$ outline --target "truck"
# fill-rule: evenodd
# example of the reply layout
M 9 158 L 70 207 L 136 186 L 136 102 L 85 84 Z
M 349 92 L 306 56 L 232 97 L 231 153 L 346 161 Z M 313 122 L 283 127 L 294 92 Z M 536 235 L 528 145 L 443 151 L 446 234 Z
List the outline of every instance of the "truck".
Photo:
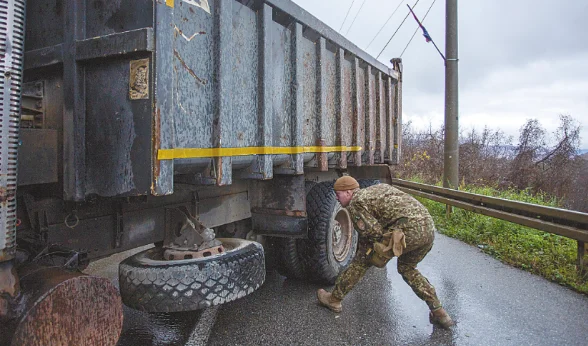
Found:
M 362 187 L 389 180 L 401 153 L 402 60 L 396 59 L 386 66 L 289 0 L 0 0 L 1 97 L 0 146 L 0 318 L 5 322 L 1 339 L 7 344 L 46 344 L 50 340 L 71 344 L 90 341 L 97 344 L 116 344 L 122 325 L 122 304 L 146 312 L 176 312 L 202 309 L 238 299 L 258 289 L 264 282 L 267 260 L 285 277 L 331 284 L 353 258 L 358 239 L 348 213 L 338 204 L 332 186 L 335 178 L 348 174 L 358 178 Z M 155 245 L 131 256 L 120 263 L 118 284 L 80 272 L 90 261 L 150 244 Z

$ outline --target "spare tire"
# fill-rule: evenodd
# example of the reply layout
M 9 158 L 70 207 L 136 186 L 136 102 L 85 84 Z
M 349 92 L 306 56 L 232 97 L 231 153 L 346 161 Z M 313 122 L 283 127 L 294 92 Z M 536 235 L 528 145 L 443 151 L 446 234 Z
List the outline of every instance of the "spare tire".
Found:
M 234 238 L 219 238 L 225 248 L 226 252 L 213 256 L 201 258 L 180 260 L 163 260 L 163 248 L 152 248 L 125 259 L 119 266 L 119 275 L 120 291 L 124 304 L 132 308 L 149 312 L 173 312 L 197 310 L 232 301 L 250 294 L 262 285 L 265 279 L 265 270 L 264 253 L 261 244 L 255 242 Z

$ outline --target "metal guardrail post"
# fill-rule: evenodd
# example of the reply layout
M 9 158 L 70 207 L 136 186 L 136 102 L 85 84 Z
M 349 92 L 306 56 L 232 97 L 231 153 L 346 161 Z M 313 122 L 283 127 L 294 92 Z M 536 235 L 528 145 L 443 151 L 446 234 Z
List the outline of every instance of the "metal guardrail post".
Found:
M 585 255 L 588 251 L 588 243 L 583 242 L 581 241 L 577 241 L 577 246 L 578 244 L 577 251 L 578 252 L 577 259 L 577 269 L 578 273 L 584 280 L 588 279 L 588 261 L 586 258 L 585 260 Z

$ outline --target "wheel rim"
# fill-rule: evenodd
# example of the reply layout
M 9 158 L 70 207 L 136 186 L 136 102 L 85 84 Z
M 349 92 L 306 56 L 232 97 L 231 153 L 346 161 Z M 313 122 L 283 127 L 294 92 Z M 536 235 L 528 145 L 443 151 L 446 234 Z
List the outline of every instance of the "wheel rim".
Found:
M 346 259 L 351 249 L 353 233 L 353 228 L 349 214 L 346 209 L 339 208 L 333 221 L 332 236 L 332 249 L 335 260 L 342 262 Z
M 233 241 L 238 239 L 226 238 L 218 238 L 222 243 L 224 250 L 223 252 L 218 254 L 206 257 L 194 258 L 181 258 L 170 260 L 165 260 L 164 255 L 165 248 L 157 247 L 152 248 L 145 251 L 138 257 L 138 261 L 142 263 L 142 264 L 155 266 L 166 265 L 173 263 L 187 262 L 211 259 L 220 256 L 222 256 L 230 252 L 237 250 L 242 247 L 248 244 L 244 244 L 239 245 Z M 253 242 L 247 241 L 247 243 L 251 243 Z

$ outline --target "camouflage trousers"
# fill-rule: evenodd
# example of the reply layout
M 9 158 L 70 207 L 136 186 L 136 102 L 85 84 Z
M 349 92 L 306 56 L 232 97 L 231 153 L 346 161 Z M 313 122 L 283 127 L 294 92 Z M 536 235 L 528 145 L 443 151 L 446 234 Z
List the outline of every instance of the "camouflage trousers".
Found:
M 398 259 L 397 269 L 406 283 L 408 284 L 419 298 L 426 302 L 430 310 L 436 310 L 442 306 L 437 296 L 434 286 L 430 284 L 427 278 L 422 275 L 417 268 L 417 264 L 421 261 L 432 248 L 433 243 L 432 239 L 413 250 L 403 253 Z M 336 281 L 332 296 L 338 299 L 343 299 L 360 280 L 371 265 L 367 254 L 368 250 L 372 248 L 373 244 L 360 238 L 359 246 L 355 257 L 350 266 L 339 275 Z M 407 243 L 407 249 L 411 247 Z

